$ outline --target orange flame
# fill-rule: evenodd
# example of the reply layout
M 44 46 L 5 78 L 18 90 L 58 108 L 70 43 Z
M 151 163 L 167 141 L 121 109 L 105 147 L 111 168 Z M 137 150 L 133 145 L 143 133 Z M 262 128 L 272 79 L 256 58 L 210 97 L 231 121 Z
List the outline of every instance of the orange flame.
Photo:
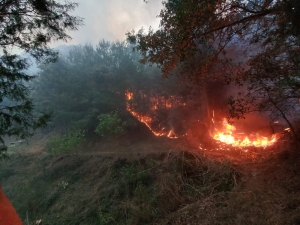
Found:
M 175 134 L 172 129 L 168 131 L 164 128 L 163 128 L 159 131 L 155 131 L 151 126 L 151 122 L 152 124 L 153 120 L 150 116 L 144 115 L 141 114 L 137 112 L 130 106 L 129 102 L 126 103 L 126 108 L 128 112 L 129 112 L 141 122 L 145 124 L 155 136 L 166 136 L 169 138 L 178 138 Z M 158 109 L 158 107 L 159 101 L 153 98 L 151 99 L 152 105 L 151 109 L 154 110 Z M 126 100 L 132 100 L 134 96 L 132 92 L 128 91 L 126 91 L 125 96 Z M 170 107 L 172 106 L 171 103 L 165 102 L 165 107 Z
M 136 112 L 132 109 L 131 109 L 129 104 L 127 102 L 127 111 L 128 111 L 141 122 L 145 124 L 155 136 L 166 136 L 170 138 L 178 138 L 173 132 L 173 130 L 167 131 L 166 131 L 164 127 L 161 131 L 157 131 L 153 130 L 151 126 L 152 118 L 148 116 L 139 114 L 140 113 Z
M 125 95 L 126 100 L 132 100 L 133 98 L 133 93 L 129 91 L 127 91 L 126 90 Z
M 213 137 L 214 139 L 233 146 L 238 147 L 247 147 L 251 146 L 258 147 L 265 147 L 273 145 L 276 141 L 282 137 L 282 134 L 277 133 L 272 135 L 270 138 L 261 135 L 257 133 L 255 134 L 250 134 L 249 137 L 244 135 L 243 133 L 235 133 L 233 132 L 237 129 L 232 125 L 228 124 L 224 118 L 223 123 L 223 130 L 221 131 L 216 132 Z

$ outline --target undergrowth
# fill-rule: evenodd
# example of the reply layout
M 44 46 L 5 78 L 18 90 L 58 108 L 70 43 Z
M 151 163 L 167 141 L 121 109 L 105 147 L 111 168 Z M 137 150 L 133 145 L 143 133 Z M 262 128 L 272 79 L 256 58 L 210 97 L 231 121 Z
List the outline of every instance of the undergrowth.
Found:
M 53 154 L 58 154 L 68 152 L 72 150 L 85 140 L 85 136 L 86 132 L 83 130 L 68 130 L 64 135 L 58 136 L 58 135 L 54 137 L 50 140 L 48 141 L 47 146 L 48 151 Z
M 35 224 L 36 220 L 42 219 L 43 224 L 55 225 L 68 224 L 97 224 L 101 225 L 116 224 L 134 225 L 143 224 L 153 224 L 160 220 L 165 218 L 170 214 L 189 204 L 205 199 L 216 194 L 230 192 L 239 180 L 240 174 L 234 166 L 226 161 L 213 161 L 198 155 L 182 151 L 174 153 L 155 154 L 130 160 L 125 158 L 114 159 L 102 156 L 82 156 L 78 155 L 58 156 L 49 156 L 35 161 L 27 168 L 27 172 L 22 171 L 19 175 L 17 170 L 12 168 L 9 162 L 2 166 L 10 169 L 2 170 L 1 178 L 7 184 L 3 187 L 14 204 L 18 212 L 26 225 Z M 5 175 L 5 171 L 14 175 L 9 178 Z M 18 159 L 14 159 L 14 163 L 19 163 Z

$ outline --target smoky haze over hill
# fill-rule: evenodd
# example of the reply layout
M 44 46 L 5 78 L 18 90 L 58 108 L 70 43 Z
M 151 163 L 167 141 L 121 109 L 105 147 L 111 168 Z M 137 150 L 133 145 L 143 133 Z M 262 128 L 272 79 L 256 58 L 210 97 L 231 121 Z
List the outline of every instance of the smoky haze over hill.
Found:
M 132 46 L 124 42 L 111 42 L 102 40 L 96 45 L 82 45 L 60 46 L 56 49 L 60 52 L 60 57 L 57 62 L 46 65 L 41 65 L 38 78 L 32 85 L 34 89 L 33 96 L 37 101 L 40 110 L 46 110 L 53 113 L 52 121 L 50 125 L 51 129 L 80 129 L 95 132 L 99 116 L 117 111 L 124 121 L 131 120 L 140 125 L 145 123 L 154 134 L 160 136 L 181 137 L 185 135 L 193 123 L 203 123 L 203 129 L 212 129 L 212 116 L 220 123 L 227 114 L 227 100 L 229 95 L 235 92 L 235 86 L 225 86 L 220 82 L 210 82 L 209 84 L 192 86 L 187 83 L 180 83 L 180 76 L 171 76 L 167 79 L 161 79 L 162 75 L 159 68 L 139 63 L 140 56 L 138 52 L 132 52 Z M 268 120 L 263 118 L 264 123 L 259 123 L 257 130 L 261 126 L 268 126 Z M 133 130 L 132 123 L 128 128 Z
M 67 55 L 70 49 L 71 49 L 76 45 L 81 45 L 90 44 L 94 45 L 98 44 L 99 40 L 116 41 L 122 41 L 126 39 L 125 33 L 134 29 L 139 30 L 142 26 L 146 29 L 151 26 L 152 28 L 157 29 L 159 24 L 159 19 L 155 17 L 161 12 L 162 5 L 160 0 L 156 0 L 146 3 L 142 0 L 130 0 L 126 1 L 118 0 L 107 0 L 101 1 L 93 0 L 91 1 L 79 2 L 79 6 L 75 10 L 73 14 L 84 18 L 84 26 L 79 27 L 78 31 L 72 31 L 68 34 L 73 38 L 66 43 L 62 41 L 54 42 L 50 44 L 51 47 L 59 51 L 60 55 Z M 29 74 L 34 75 L 39 71 L 37 66 L 34 60 L 30 59 L 31 67 L 27 70 Z M 20 55 L 24 57 L 24 54 Z
M 40 66 L 41 70 L 37 79 L 32 85 L 34 89 L 33 96 L 37 101 L 39 108 L 54 113 L 50 127 L 62 129 L 72 128 L 94 131 L 96 127 L 98 118 L 101 114 L 105 114 L 117 111 L 124 121 L 135 120 L 130 126 L 141 122 L 152 128 L 158 134 L 183 135 L 192 121 L 208 119 L 205 111 L 206 103 L 203 99 L 199 90 L 180 83 L 176 75 L 162 81 L 160 70 L 154 66 L 150 66 L 139 63 L 140 54 L 132 51 L 132 46 L 119 42 L 111 42 L 101 41 L 96 45 L 81 45 L 59 48 L 69 51 L 66 55 L 62 55 L 57 62 Z
M 133 29 L 138 30 L 143 26 L 146 30 L 150 26 L 157 30 L 159 21 L 156 17 L 160 12 L 162 5 L 160 0 L 153 0 L 146 3 L 142 0 L 129 0 L 125 1 L 121 0 L 93 0 L 89 1 L 80 2 L 78 7 L 73 14 L 84 18 L 84 26 L 80 27 L 78 31 L 70 32 L 72 39 L 69 43 L 72 44 L 84 44 L 89 43 L 94 45 L 98 43 L 99 40 L 104 39 L 110 41 L 120 40 L 119 41 L 125 40 L 125 33 Z M 57 42 L 52 44 L 52 48 L 64 44 L 63 42 Z

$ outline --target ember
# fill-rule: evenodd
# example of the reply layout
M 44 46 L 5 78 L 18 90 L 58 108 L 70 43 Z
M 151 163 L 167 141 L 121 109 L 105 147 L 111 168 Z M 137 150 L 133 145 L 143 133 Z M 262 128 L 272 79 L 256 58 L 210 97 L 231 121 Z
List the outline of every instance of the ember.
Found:
M 129 91 L 128 90 L 125 94 L 126 100 L 130 100 L 133 99 L 133 93 Z

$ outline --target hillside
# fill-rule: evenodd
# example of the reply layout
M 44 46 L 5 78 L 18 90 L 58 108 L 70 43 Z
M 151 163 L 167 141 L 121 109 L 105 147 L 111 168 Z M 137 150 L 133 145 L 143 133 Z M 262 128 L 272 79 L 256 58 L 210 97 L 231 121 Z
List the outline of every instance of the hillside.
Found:
M 229 152 L 205 151 L 185 146 L 185 140 L 175 140 L 147 135 L 143 137 L 139 135 L 133 136 L 128 134 L 116 140 L 104 141 L 88 140 L 71 154 L 51 155 L 46 152 L 44 148 L 46 140 L 38 136 L 30 142 L 29 146 L 9 148 L 11 153 L 10 159 L 1 162 L 1 182 L 4 190 L 13 203 L 25 224 L 33 224 L 40 219 L 44 225 L 78 224 L 189 224 L 300 224 L 299 170 L 300 168 L 299 153 L 293 144 L 288 145 L 280 143 L 271 148 L 258 150 L 254 153 L 248 154 L 233 149 Z

